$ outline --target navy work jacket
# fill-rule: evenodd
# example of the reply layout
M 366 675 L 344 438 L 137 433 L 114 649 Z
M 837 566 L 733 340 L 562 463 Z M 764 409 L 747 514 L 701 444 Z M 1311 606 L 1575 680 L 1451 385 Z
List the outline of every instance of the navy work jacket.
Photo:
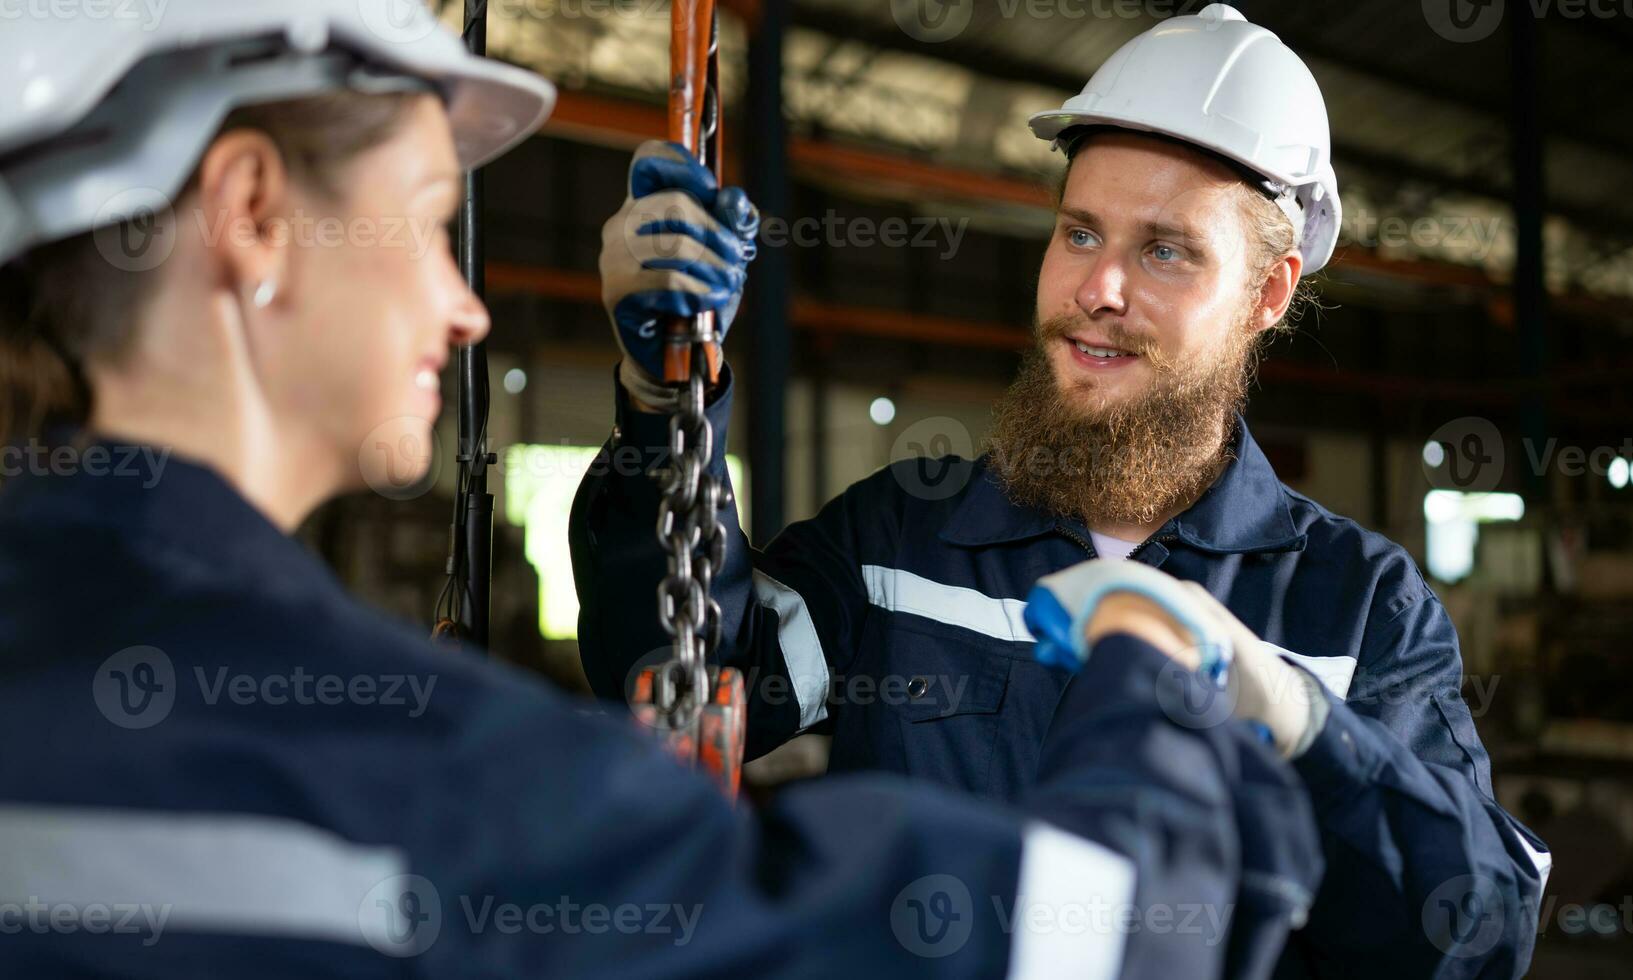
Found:
M 1067 690 L 1032 793 L 1015 808 L 879 775 L 830 780 L 786 793 L 763 811 L 731 805 L 708 778 L 681 767 L 619 707 L 612 719 L 474 651 L 445 647 L 351 599 L 323 563 L 266 519 L 213 470 L 149 448 L 67 442 L 47 456 L 3 455 L 12 472 L 0 495 L 0 976 L 45 978 L 502 977 L 1124 977 L 1261 976 L 1321 876 L 1315 821 L 1290 770 L 1237 726 L 1188 727 L 1159 706 L 1162 653 L 1127 636 Z M 1127 911 L 1163 930 L 1131 930 Z
M 1228 467 L 1196 503 L 1152 534 L 1129 557 L 1205 587 L 1258 636 L 1324 682 L 1333 709 L 1323 731 L 1296 764 L 1321 824 L 1328 871 L 1307 927 L 1294 935 L 1280 968 L 1285 976 L 1521 975 L 1529 962 L 1549 859 L 1545 846 L 1494 802 L 1488 757 L 1464 699 L 1457 637 L 1446 613 L 1406 550 L 1283 485 L 1239 417 Z M 811 519 L 790 525 L 762 551 L 751 549 L 727 509 L 734 543 L 713 591 L 725 611 L 724 659 L 750 677 L 750 754 L 763 753 L 804 730 L 832 733 L 831 771 L 882 770 L 907 774 L 985 797 L 1016 800 L 1035 778 L 1042 741 L 1067 683 L 1066 673 L 1036 663 L 1022 601 L 1038 578 L 1097 556 L 1081 522 L 1009 502 L 985 460 L 948 458 L 898 461 L 850 487 Z M 635 411 L 619 386 L 616 431 L 580 487 L 571 522 L 583 663 L 594 688 L 616 697 L 638 655 L 665 643 L 648 598 L 663 575 L 665 558 L 652 533 L 658 490 L 643 470 L 661 461 L 668 443 L 667 417 Z M 722 474 L 732 389 L 728 377 L 707 412 L 715 428 L 715 472 Z

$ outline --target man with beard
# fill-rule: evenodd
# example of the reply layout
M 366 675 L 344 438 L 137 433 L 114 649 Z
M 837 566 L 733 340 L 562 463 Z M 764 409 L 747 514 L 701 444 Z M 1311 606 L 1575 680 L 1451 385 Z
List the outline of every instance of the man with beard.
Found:
M 1239 637 L 1222 724 L 1256 723 L 1293 766 L 1315 806 L 1329 870 L 1304 927 L 1285 948 L 1278 975 L 1522 975 L 1529 960 L 1548 859 L 1545 848 L 1493 801 L 1488 758 L 1460 692 L 1462 666 L 1451 621 L 1405 550 L 1282 485 L 1239 414 L 1261 344 L 1283 325 L 1304 277 L 1328 262 L 1339 231 L 1339 203 L 1322 96 L 1306 66 L 1273 35 L 1218 4 L 1147 31 L 1114 54 L 1076 98 L 1031 120 L 1069 159 L 1038 288 L 1034 345 L 996 411 L 989 453 L 976 460 L 909 461 L 884 468 L 755 552 L 725 512 L 734 543 L 713 588 L 725 616 L 720 660 L 749 676 L 749 758 L 808 730 L 833 734 L 830 770 L 886 769 L 1009 801 L 1025 792 L 1070 675 L 1060 670 L 1085 644 L 1065 626 L 1083 611 L 1058 608 L 1058 631 L 1035 637 L 1024 598 L 1045 575 L 1065 597 L 1084 558 L 1129 559 L 1193 585 L 1197 608 Z M 602 261 L 605 296 L 623 352 L 614 436 L 581 488 L 571 519 L 584 668 L 599 694 L 619 697 L 639 655 L 667 645 L 654 616 L 632 615 L 666 571 L 650 527 L 658 505 L 651 479 L 613 464 L 614 453 L 638 449 L 649 466 L 662 454 L 674 395 L 656 382 L 658 343 L 646 336 L 659 315 L 735 310 L 746 258 L 691 199 L 712 200 L 713 186 L 678 173 L 662 186 L 638 186 L 608 226 Z M 721 472 L 731 384 L 724 376 L 711 402 L 716 472 Z M 643 252 L 626 228 L 668 230 L 672 238 Z

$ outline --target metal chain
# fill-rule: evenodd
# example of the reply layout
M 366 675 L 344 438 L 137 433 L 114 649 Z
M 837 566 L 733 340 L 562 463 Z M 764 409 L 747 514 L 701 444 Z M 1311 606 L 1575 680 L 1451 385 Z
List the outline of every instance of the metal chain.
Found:
M 730 504 L 730 494 L 724 480 L 709 473 L 715 435 L 705 412 L 710 369 L 707 348 L 718 341 L 713 312 L 694 317 L 690 342 L 690 376 L 670 425 L 669 465 L 661 474 L 663 486 L 657 526 L 658 539 L 668 554 L 668 574 L 658 587 L 659 621 L 673 640 L 673 655 L 656 672 L 653 697 L 659 718 L 672 728 L 690 727 L 711 695 L 707 661 L 720 644 L 723 628 L 721 608 L 711 594 L 712 581 L 724 564 L 727 541 L 719 511 Z M 717 29 L 711 32 L 709 84 L 705 87 L 699 158 L 706 166 L 718 163 L 710 158 L 719 121 L 715 60 L 718 49 Z

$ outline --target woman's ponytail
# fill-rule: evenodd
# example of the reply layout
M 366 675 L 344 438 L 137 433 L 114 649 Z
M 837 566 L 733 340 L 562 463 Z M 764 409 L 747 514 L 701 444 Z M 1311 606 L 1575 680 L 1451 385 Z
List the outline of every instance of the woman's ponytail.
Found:
M 23 443 L 39 437 L 47 426 L 59 422 L 82 425 L 90 409 L 85 384 L 79 369 L 72 363 L 38 299 L 35 286 L 19 262 L 0 268 L 0 442 Z

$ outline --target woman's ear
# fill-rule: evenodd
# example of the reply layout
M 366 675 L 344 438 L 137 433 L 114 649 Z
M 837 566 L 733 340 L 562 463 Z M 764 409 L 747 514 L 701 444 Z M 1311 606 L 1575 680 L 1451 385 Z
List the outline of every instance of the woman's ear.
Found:
M 239 296 L 253 299 L 257 306 L 266 304 L 282 284 L 286 265 L 285 247 L 288 243 L 287 215 L 291 190 L 288 171 L 279 149 L 265 134 L 249 129 L 237 129 L 220 136 L 211 146 L 200 165 L 198 214 L 204 249 L 214 257 L 228 286 Z
M 1261 286 L 1258 308 L 1251 325 L 1255 333 L 1269 329 L 1282 320 L 1295 295 L 1302 268 L 1302 255 L 1296 249 L 1273 264 Z

